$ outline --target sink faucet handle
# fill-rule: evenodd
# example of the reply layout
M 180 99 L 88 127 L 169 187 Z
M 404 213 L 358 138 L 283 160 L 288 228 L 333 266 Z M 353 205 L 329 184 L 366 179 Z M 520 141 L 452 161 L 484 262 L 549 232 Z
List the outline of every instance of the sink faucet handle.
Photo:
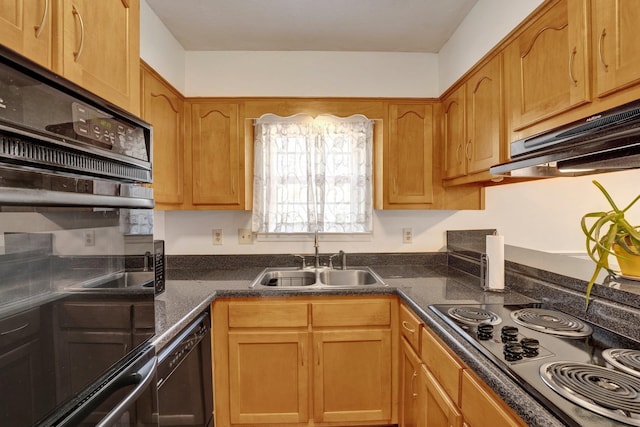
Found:
M 294 254 L 293 256 L 301 259 L 301 269 L 305 269 L 306 267 L 306 257 L 304 255 Z

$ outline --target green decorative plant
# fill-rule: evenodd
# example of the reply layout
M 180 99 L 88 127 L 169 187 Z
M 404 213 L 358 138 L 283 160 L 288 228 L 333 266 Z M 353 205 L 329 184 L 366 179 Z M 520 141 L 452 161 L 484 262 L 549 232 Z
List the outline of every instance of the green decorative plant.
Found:
M 604 187 L 598 181 L 592 181 L 603 194 L 611 207 L 611 210 L 599 212 L 591 212 L 584 215 L 581 221 L 581 226 L 586 238 L 586 245 L 588 254 L 597 265 L 586 290 L 586 303 L 588 307 L 590 292 L 601 270 L 605 269 L 611 274 L 617 273 L 609 265 L 609 255 L 618 256 L 620 260 L 630 261 L 635 256 L 640 256 L 640 225 L 633 225 L 625 218 L 625 214 L 640 198 L 640 194 L 622 210 L 618 207 Z M 615 253 L 613 248 L 616 244 L 622 249 Z

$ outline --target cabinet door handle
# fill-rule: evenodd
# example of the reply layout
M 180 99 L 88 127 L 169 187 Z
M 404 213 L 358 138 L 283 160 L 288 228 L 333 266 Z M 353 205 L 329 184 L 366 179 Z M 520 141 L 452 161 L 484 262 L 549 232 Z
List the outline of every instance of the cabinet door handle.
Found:
M 418 395 L 415 391 L 414 384 L 416 376 L 417 378 L 417 373 L 418 372 L 414 371 L 411 380 L 411 390 L 412 396 L 414 399 L 417 398 Z
M 393 194 L 396 195 L 397 195 L 398 191 L 397 182 L 397 178 L 398 177 L 394 176 L 393 181 Z
M 608 66 L 605 61 L 604 58 L 604 40 L 606 36 L 606 28 L 602 30 L 599 40 L 598 47 L 599 59 L 604 71 L 604 72 L 608 72 Z
M 471 140 L 469 140 L 465 147 L 465 153 L 466 159 L 470 161 L 471 159 L 471 144 L 472 144 Z
M 576 87 L 578 82 L 575 78 L 573 74 L 573 69 L 574 59 L 577 53 L 577 50 L 575 46 L 570 54 L 569 61 L 569 78 L 571 82 Z
M 236 188 L 235 183 L 235 177 L 232 177 L 231 183 L 231 187 L 232 195 L 235 195 L 236 193 L 235 186 Z
M 320 343 L 318 343 L 317 346 L 317 353 L 316 351 L 317 357 L 317 365 L 320 366 L 320 360 L 321 362 L 320 353 Z
M 40 24 L 34 27 L 35 33 L 35 39 L 39 38 L 43 31 L 45 27 L 47 16 L 48 18 L 49 11 L 48 13 L 50 0 L 45 0 L 44 7 L 44 9 L 42 17 Z
M 13 333 L 18 332 L 27 328 L 30 324 L 31 323 L 27 323 L 23 325 L 18 327 L 11 330 L 5 331 L 0 332 L 0 336 L 2 336 L 9 335 Z
M 300 345 L 301 361 L 301 365 L 304 366 L 305 355 L 304 354 L 304 343 L 301 342 Z
M 411 333 L 415 333 L 416 331 L 415 329 L 411 328 L 408 322 L 404 321 L 401 322 L 403 323 L 401 323 L 403 327 L 404 328 Z
M 457 148 L 456 149 L 456 159 L 458 162 L 459 164 L 460 160 L 460 152 L 462 148 L 462 144 L 458 144 Z
M 85 33 L 85 29 L 83 20 L 81 15 L 78 11 L 74 5 L 72 8 L 72 12 L 74 16 L 78 19 L 80 26 L 81 34 L 80 43 L 77 51 L 73 53 L 74 61 L 77 62 L 83 52 L 84 47 Z

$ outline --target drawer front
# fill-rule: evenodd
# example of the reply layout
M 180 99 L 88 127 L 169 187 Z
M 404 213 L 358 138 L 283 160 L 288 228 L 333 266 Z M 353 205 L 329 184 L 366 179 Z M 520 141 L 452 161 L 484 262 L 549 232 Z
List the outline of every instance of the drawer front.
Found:
M 131 304 L 126 302 L 122 304 L 109 302 L 99 303 L 66 302 L 59 305 L 59 317 L 60 327 L 74 329 L 123 329 L 130 330 L 132 321 Z
M 254 328 L 289 327 L 306 327 L 308 324 L 308 304 L 300 302 L 274 302 L 246 302 L 230 303 L 228 312 L 230 328 L 250 327 Z
M 488 419 L 492 427 L 520 427 L 525 425 L 509 407 L 491 390 L 467 370 L 465 370 L 462 376 L 462 397 L 461 408 L 464 418 L 470 425 L 475 426 L 486 425 Z
M 391 324 L 391 302 L 388 300 L 346 300 L 348 301 L 325 302 L 312 303 L 312 326 L 317 327 L 346 326 L 386 326 Z
M 0 321 L 0 348 L 12 345 L 29 336 L 37 334 L 40 328 L 40 312 L 39 307 L 31 310 L 14 315 Z
M 421 356 L 422 360 L 433 375 L 442 386 L 449 396 L 456 404 L 460 404 L 460 382 L 463 366 L 439 340 L 430 332 L 425 328 L 422 329 L 422 349 Z
M 410 309 L 401 303 L 399 316 L 400 320 L 400 329 L 402 336 L 404 336 L 418 354 L 420 353 L 420 333 L 422 322 Z

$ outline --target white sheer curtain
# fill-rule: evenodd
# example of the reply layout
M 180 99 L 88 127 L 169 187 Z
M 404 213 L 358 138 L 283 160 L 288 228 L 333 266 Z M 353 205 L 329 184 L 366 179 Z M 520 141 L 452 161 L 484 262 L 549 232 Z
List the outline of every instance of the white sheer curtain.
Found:
M 349 233 L 372 232 L 372 168 L 373 122 L 362 115 L 351 116 L 346 118 L 324 115 L 315 118 L 305 115 L 286 117 L 266 115 L 255 121 L 254 163 L 254 194 L 252 228 L 255 233 L 303 233 L 315 231 L 316 227 L 322 232 Z

